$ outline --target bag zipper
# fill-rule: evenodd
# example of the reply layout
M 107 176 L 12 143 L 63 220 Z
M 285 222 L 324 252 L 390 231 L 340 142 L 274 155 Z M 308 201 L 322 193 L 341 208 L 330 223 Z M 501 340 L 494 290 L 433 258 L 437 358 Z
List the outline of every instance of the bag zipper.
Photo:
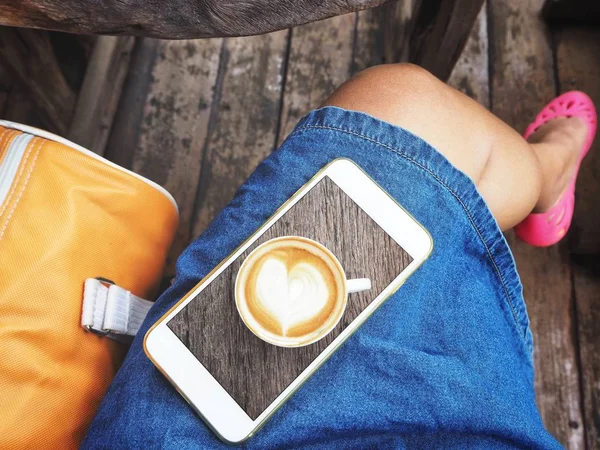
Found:
M 0 120 L 0 126 L 21 131 L 22 134 L 13 139 L 4 157 L 0 162 L 0 205 L 4 202 L 5 198 L 16 175 L 17 170 L 29 141 L 35 136 L 59 143 L 67 146 L 105 164 L 128 174 L 144 182 L 164 195 L 174 206 L 177 214 L 179 213 L 177 203 L 169 192 L 161 186 L 154 182 L 140 175 L 122 167 L 81 146 L 49 132 L 33 127 L 4 120 Z
M 0 205 L 3 204 L 10 190 L 10 188 L 15 178 L 22 159 L 26 149 L 33 136 L 29 134 L 20 134 L 14 138 L 6 150 L 3 158 L 0 164 Z

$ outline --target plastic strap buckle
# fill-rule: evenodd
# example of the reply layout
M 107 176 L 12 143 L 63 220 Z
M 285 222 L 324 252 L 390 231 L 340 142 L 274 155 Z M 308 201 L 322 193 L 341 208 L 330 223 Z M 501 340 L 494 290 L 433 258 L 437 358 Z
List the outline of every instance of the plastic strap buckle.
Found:
M 134 295 L 130 292 L 118 286 L 111 280 L 101 277 L 85 279 L 84 288 L 83 303 L 81 324 L 89 332 L 121 342 L 130 342 L 133 336 L 135 336 L 153 303 Z

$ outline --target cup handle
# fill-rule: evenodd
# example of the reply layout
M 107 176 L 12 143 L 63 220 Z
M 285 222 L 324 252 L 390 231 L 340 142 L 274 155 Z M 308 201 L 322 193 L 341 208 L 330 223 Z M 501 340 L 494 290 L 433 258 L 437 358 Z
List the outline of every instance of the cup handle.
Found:
M 362 278 L 358 279 L 352 279 L 346 281 L 347 293 L 354 293 L 372 289 L 371 288 L 371 280 L 367 278 Z

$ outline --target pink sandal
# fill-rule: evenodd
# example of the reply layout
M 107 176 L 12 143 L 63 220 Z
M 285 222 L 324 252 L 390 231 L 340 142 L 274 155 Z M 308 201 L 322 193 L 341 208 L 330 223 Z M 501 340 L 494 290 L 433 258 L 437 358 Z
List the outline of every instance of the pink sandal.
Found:
M 554 118 L 567 117 L 578 117 L 588 125 L 588 133 L 580 155 L 574 176 L 560 200 L 549 211 L 539 214 L 531 214 L 522 222 L 515 227 L 515 232 L 519 238 L 531 245 L 541 247 L 553 245 L 562 239 L 570 227 L 574 211 L 574 193 L 577 176 L 581 162 L 591 147 L 597 129 L 597 115 L 592 101 L 585 93 L 577 91 L 570 91 L 552 100 L 538 115 L 533 123 L 529 125 L 524 135 L 525 140 L 543 125 Z

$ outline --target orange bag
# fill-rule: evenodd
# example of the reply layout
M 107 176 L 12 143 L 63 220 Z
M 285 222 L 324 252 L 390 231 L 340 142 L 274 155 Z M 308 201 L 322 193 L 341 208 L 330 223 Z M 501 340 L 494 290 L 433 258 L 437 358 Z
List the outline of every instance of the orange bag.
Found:
M 0 448 L 77 448 L 85 434 L 99 404 L 127 349 L 123 344 L 85 330 L 82 326 L 82 301 L 84 281 L 88 278 L 103 277 L 141 297 L 148 298 L 154 294 L 160 281 L 167 252 L 175 234 L 178 218 L 177 207 L 172 197 L 159 186 L 61 138 L 31 127 L 0 121 Z

